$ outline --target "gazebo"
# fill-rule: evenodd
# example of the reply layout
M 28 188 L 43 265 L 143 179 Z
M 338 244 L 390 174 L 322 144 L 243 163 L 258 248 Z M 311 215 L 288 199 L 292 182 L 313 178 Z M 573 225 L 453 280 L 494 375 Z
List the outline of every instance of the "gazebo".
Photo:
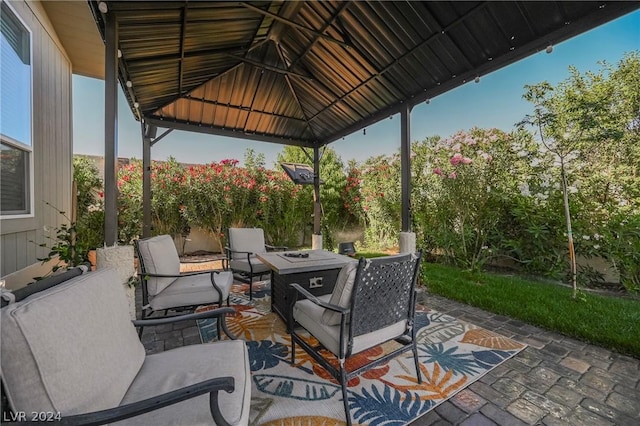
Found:
M 314 169 L 314 246 L 321 246 L 320 226 L 319 165 L 323 147 L 349 134 L 397 113 L 401 115 L 402 207 L 401 252 L 415 248 L 415 239 L 410 228 L 410 115 L 413 106 L 539 51 L 551 52 L 555 44 L 637 9 L 639 2 L 487 1 L 454 2 L 390 1 L 255 1 L 233 2 L 195 1 L 89 1 L 89 8 L 106 46 L 104 61 L 105 94 L 105 235 L 107 245 L 117 240 L 116 196 L 117 84 L 121 85 L 133 114 L 141 123 L 143 150 L 144 236 L 149 236 L 151 219 L 150 169 L 151 147 L 173 129 L 183 130 L 305 147 Z M 158 128 L 168 129 L 158 135 Z

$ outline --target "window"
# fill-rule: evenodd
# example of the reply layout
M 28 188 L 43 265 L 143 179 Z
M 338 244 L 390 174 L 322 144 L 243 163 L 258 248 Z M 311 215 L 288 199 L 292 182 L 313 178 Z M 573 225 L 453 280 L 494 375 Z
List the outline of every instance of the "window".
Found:
M 31 33 L 4 0 L 1 4 L 0 23 L 0 134 L 1 141 L 0 146 L 0 204 L 2 216 L 32 215 L 33 190 L 32 177 L 32 94 Z

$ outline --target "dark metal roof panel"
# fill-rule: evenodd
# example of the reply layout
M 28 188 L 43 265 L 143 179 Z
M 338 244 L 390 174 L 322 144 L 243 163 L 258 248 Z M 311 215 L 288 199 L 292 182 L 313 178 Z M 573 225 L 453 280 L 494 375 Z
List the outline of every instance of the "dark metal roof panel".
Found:
M 398 111 L 402 105 L 418 103 L 544 48 L 548 43 L 556 43 L 637 8 L 638 2 L 602 2 L 514 1 L 510 2 L 388 1 L 367 1 L 347 2 L 336 0 L 317 2 L 256 1 L 242 2 L 183 1 L 163 2 L 142 1 L 108 2 L 110 12 L 119 24 L 120 78 L 132 108 L 138 105 L 144 119 L 178 128 L 309 146 L 330 142 Z M 97 2 L 91 1 L 92 9 L 103 34 L 103 18 L 97 8 Z

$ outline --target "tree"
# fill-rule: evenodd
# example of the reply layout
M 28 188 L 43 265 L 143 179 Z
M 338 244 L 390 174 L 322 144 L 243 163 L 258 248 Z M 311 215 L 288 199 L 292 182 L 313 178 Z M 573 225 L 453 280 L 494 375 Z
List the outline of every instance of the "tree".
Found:
M 546 81 L 533 85 L 527 85 L 523 98 L 535 105 L 533 114 L 526 116 L 520 125 L 532 125 L 536 127 L 542 148 L 556 156 L 553 166 L 558 168 L 563 196 L 570 265 L 570 279 L 573 289 L 573 298 L 577 293 L 577 271 L 569 191 L 570 174 L 574 176 L 573 180 L 583 182 L 583 197 L 575 197 L 584 204 L 581 211 L 585 212 L 592 208 L 603 213 L 603 220 L 610 216 L 612 203 L 633 203 L 638 201 L 638 168 L 640 153 L 637 142 L 640 125 L 640 89 L 638 79 L 640 68 L 640 56 L 635 52 L 624 56 L 617 69 L 605 63 L 600 71 L 581 74 L 576 68 L 570 66 L 570 77 L 554 87 Z M 638 215 L 637 204 L 629 212 Z M 583 235 L 587 241 L 591 238 L 584 230 Z
M 347 182 L 342 161 L 338 154 L 332 148 L 326 147 L 321 150 L 320 167 L 320 176 L 323 182 L 320 189 L 320 198 L 322 205 L 322 229 L 324 236 L 323 243 L 327 249 L 331 249 L 335 246 L 333 232 L 344 226 L 347 221 L 349 214 L 342 200 L 342 194 Z M 313 166 L 312 155 L 309 151 L 305 152 L 303 148 L 291 146 L 287 146 L 277 155 L 277 162 L 301 163 Z M 313 211 L 313 199 L 312 188 L 309 186 L 303 189 L 304 197 L 308 198 L 309 218 Z

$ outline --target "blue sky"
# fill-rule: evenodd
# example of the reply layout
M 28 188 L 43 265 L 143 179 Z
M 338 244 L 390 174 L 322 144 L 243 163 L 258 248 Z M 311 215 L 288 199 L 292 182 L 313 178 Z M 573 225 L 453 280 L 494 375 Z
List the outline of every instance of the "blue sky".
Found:
M 627 51 L 640 50 L 640 10 L 555 46 L 551 54 L 540 52 L 491 74 L 483 76 L 478 84 L 472 82 L 432 99 L 430 103 L 415 106 L 411 115 L 411 140 L 421 140 L 432 135 L 448 136 L 460 130 L 466 130 L 475 126 L 486 128 L 496 127 L 509 132 L 527 114 L 531 112 L 531 105 L 522 99 L 525 84 L 533 84 L 545 81 L 555 84 L 569 77 L 568 66 L 573 65 L 581 72 L 600 69 L 598 62 L 604 60 L 615 65 Z M 180 131 L 174 131 L 152 148 L 152 159 L 164 160 L 172 155 L 179 161 L 189 163 L 205 163 L 230 158 L 243 160 L 246 149 L 250 148 L 265 155 L 267 166 L 272 166 L 283 147 L 276 144 L 255 142 Z M 104 81 L 73 75 L 74 154 L 104 155 Z M 351 159 L 363 161 L 371 156 L 392 153 L 398 150 L 400 142 L 400 120 L 398 115 L 367 128 L 366 135 L 360 131 L 330 145 L 341 156 L 344 163 Z M 128 108 L 124 96 L 120 92 L 119 103 L 118 156 L 142 158 L 140 126 Z

